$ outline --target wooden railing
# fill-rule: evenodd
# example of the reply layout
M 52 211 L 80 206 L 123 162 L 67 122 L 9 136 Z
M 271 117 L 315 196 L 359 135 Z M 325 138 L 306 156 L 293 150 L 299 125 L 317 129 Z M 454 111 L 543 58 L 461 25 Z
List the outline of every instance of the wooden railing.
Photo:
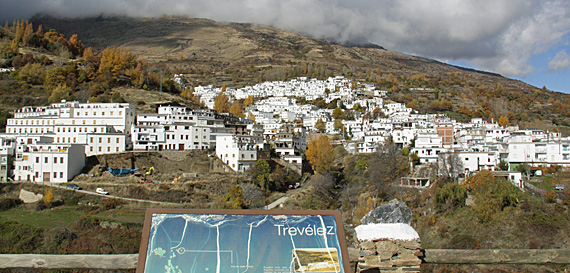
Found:
M 423 249 L 422 263 L 427 264 L 545 264 L 570 264 L 570 249 L 490 249 L 470 250 L 448 249 Z M 0 269 L 84 269 L 123 270 L 136 269 L 138 258 L 138 254 L 97 255 L 58 255 L 36 254 L 0 254 Z

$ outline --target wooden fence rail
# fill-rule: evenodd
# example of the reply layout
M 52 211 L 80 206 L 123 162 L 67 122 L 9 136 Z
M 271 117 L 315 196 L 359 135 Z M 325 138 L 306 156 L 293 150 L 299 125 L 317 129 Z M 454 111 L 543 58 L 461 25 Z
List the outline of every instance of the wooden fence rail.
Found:
M 449 249 L 425 249 L 424 254 L 423 263 L 434 264 L 570 264 L 570 249 L 485 249 L 471 250 Z
M 422 263 L 429 264 L 570 264 L 570 249 L 490 249 L 470 250 L 448 249 L 424 249 L 423 254 Z M 0 269 L 96 269 L 121 270 L 136 269 L 138 258 L 138 254 L 97 255 L 58 255 L 36 254 L 0 254 Z
M 97 255 L 58 255 L 36 254 L 0 254 L 0 269 L 100 269 L 117 270 L 136 269 L 138 258 L 138 254 Z

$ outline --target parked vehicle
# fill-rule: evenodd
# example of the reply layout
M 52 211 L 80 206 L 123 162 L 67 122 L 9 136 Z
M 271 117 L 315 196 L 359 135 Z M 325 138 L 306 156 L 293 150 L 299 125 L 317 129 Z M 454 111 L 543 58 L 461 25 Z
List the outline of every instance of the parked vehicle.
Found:
M 69 186 L 68 187 L 74 190 L 80 190 L 83 189 L 76 184 L 72 183 L 71 183 L 67 185 Z
M 106 195 L 110 194 L 102 188 L 97 188 L 95 192 L 101 194 Z

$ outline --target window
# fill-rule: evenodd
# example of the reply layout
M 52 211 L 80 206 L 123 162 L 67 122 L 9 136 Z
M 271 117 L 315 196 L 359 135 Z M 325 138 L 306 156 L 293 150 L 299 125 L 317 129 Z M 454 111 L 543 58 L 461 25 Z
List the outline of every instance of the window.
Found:
M 36 163 L 39 163 L 40 158 L 38 157 L 36 157 Z
M 111 139 L 112 138 L 108 137 L 108 143 L 111 143 Z
M 119 147 L 116 147 L 116 152 L 119 152 Z
M 120 143 L 120 139 L 118 138 L 116 138 L 116 142 L 117 144 Z
M 60 172 L 60 178 L 63 178 L 63 172 Z
M 93 152 L 93 147 L 90 147 L 90 151 Z
M 99 137 L 99 143 L 102 143 L 102 137 Z
M 53 178 L 57 178 L 57 172 L 54 172 L 53 174 Z
M 60 159 L 60 163 L 63 164 L 64 162 L 64 157 L 61 157 Z
M 45 157 L 44 162 L 47 163 L 48 163 L 48 157 Z
M 110 152 L 110 147 L 107 147 L 107 151 Z
M 100 153 L 102 150 L 102 148 L 100 147 L 98 149 Z
M 73 143 L 74 143 L 78 142 L 76 141 L 76 137 L 73 138 Z

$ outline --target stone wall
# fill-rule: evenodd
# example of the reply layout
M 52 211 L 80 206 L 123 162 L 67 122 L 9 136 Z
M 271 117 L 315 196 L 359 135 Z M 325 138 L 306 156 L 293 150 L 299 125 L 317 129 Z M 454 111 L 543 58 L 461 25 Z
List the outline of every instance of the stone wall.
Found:
M 369 273 L 374 272 L 420 272 L 421 259 L 417 256 L 421 256 L 421 245 L 419 239 L 413 240 L 382 240 L 376 241 L 368 240 L 360 243 L 360 256 L 357 268 L 357 272 Z
M 390 223 L 386 224 L 369 224 L 358 226 L 355 230 L 359 244 L 360 252 L 356 272 L 370 273 L 375 272 L 420 272 L 420 266 L 422 262 L 420 258 L 422 256 L 420 239 L 418 234 L 410 225 L 402 223 Z

